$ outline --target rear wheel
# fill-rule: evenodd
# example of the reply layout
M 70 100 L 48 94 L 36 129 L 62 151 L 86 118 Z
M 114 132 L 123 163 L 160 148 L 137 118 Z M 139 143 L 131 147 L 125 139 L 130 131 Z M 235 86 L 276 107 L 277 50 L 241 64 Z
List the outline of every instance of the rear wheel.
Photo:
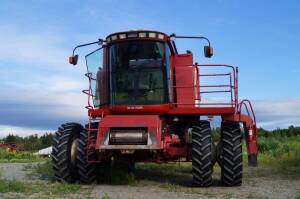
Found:
M 222 122 L 221 129 L 220 153 L 221 178 L 222 183 L 227 186 L 237 186 L 241 185 L 242 181 L 242 172 L 243 168 L 242 161 L 242 152 L 241 133 L 240 126 L 238 122 L 229 122 L 225 121 L 227 122 Z
M 212 142 L 210 124 L 208 121 L 200 121 L 200 123 L 196 123 L 192 125 L 192 167 L 193 181 L 195 185 L 204 187 L 209 186 L 212 184 L 212 169 L 213 165 L 212 163 L 213 159 L 212 148 Z
M 75 182 L 78 178 L 78 173 L 76 164 L 77 164 L 76 158 L 77 154 L 77 149 L 79 134 L 83 128 L 80 124 L 74 123 L 68 123 L 61 125 L 56 133 L 55 133 L 52 152 L 51 157 L 52 155 L 52 161 L 54 174 L 56 179 L 60 181 Z

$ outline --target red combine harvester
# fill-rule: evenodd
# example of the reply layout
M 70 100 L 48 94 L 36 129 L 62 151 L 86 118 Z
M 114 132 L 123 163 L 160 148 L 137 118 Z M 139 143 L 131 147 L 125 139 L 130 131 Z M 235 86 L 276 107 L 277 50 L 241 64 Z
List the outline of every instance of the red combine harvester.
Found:
M 213 50 L 208 39 L 203 37 L 178 36 L 174 34 L 168 35 L 161 32 L 153 31 L 136 30 L 116 33 L 94 42 L 76 46 L 69 60 L 71 64 L 76 65 L 78 58 L 74 53 L 77 48 L 92 45 L 100 45 L 98 49 L 85 56 L 87 68 L 86 76 L 89 82 L 89 89 L 83 91 L 88 97 L 88 110 L 89 122 L 85 127 L 77 123 L 66 123 L 59 128 L 55 135 L 52 155 L 53 167 L 56 178 L 63 181 L 72 182 L 79 181 L 83 183 L 90 183 L 96 180 L 98 171 L 110 165 L 112 161 L 116 164 L 127 165 L 129 169 L 137 162 L 153 162 L 162 163 L 178 161 L 192 161 L 192 167 L 193 183 L 198 186 L 209 186 L 212 182 L 212 174 L 214 163 L 218 162 L 221 168 L 221 180 L 224 185 L 235 186 L 242 184 L 242 134 L 239 123 L 243 124 L 247 148 L 249 165 L 257 167 L 257 159 L 256 124 L 255 117 L 250 100 L 238 100 L 238 69 L 234 66 L 223 64 L 198 64 L 193 62 L 193 54 L 189 51 L 185 54 L 179 54 L 175 44 L 175 39 L 196 39 L 205 40 L 208 44 L 204 48 L 205 57 L 210 58 L 213 54 Z M 210 121 L 213 116 L 221 116 L 221 134 L 220 142 L 215 146 L 212 140 Z M 208 84 L 211 78 L 222 78 L 229 81 L 225 84 Z M 210 94 L 221 94 L 221 101 L 210 98 L 206 103 L 205 96 Z M 205 73 L 206 69 L 212 69 L 217 72 Z

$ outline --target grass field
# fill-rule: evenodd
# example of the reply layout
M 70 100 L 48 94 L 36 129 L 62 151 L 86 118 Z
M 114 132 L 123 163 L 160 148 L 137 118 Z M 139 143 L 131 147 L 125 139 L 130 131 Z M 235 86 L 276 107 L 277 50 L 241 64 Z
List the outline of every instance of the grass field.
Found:
M 293 136 L 291 137 L 275 137 L 265 138 L 263 137 L 259 138 L 259 162 L 261 165 L 274 168 L 284 173 L 288 173 L 296 175 L 300 175 L 300 136 Z
M 35 155 L 34 154 L 30 152 L 16 151 L 9 151 L 5 149 L 0 149 L 0 163 L 14 163 L 12 162 L 19 163 L 23 163 L 34 162 L 43 161 L 44 159 L 39 156 Z

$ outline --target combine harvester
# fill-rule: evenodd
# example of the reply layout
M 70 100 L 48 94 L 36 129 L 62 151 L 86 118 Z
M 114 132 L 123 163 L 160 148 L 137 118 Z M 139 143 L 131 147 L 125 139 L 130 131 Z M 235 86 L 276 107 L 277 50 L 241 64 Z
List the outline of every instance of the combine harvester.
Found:
M 89 88 L 83 91 L 88 97 L 88 111 L 89 123 L 84 126 L 77 123 L 68 123 L 61 125 L 55 135 L 52 154 L 53 167 L 56 177 L 59 181 L 90 183 L 96 180 L 98 171 L 108 166 L 113 162 L 131 168 L 135 162 L 149 162 L 164 163 L 178 161 L 192 161 L 193 182 L 197 186 L 211 186 L 213 167 L 217 160 L 221 168 L 221 180 L 224 185 L 231 186 L 242 185 L 242 138 L 240 122 L 244 129 L 248 155 L 248 162 L 250 166 L 257 166 L 257 133 L 255 117 L 250 100 L 238 100 L 238 69 L 234 66 L 223 64 L 194 64 L 193 55 L 189 50 L 186 54 L 179 54 L 175 44 L 175 39 L 197 39 L 204 40 L 208 43 L 204 48 L 204 56 L 210 58 L 213 54 L 213 50 L 208 39 L 204 37 L 195 37 L 171 35 L 155 31 L 135 30 L 131 31 L 115 33 L 95 42 L 79 45 L 74 48 L 73 54 L 69 59 L 70 64 L 77 65 L 78 55 L 74 55 L 76 48 L 92 45 L 100 45 L 98 49 L 85 56 L 87 68 L 86 76 L 89 82 Z M 221 116 L 221 135 L 220 141 L 216 147 L 212 141 L 211 129 L 209 119 L 202 120 L 207 117 Z M 225 84 L 203 84 L 203 78 L 220 78 L 225 78 L 229 82 Z M 205 102 L 203 95 L 215 93 L 221 94 L 223 101 L 211 102 Z M 202 72 L 206 68 L 213 68 L 220 72 L 208 73 Z M 229 99 L 224 99 L 227 93 Z

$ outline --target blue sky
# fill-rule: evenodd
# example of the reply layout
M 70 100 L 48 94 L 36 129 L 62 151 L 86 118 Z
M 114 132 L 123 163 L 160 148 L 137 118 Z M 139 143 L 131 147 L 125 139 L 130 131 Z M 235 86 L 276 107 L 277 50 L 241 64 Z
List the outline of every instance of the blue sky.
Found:
M 114 32 L 135 29 L 151 29 L 181 35 L 203 35 L 209 38 L 215 50 L 215 56 L 209 60 L 202 57 L 202 43 L 191 41 L 178 41 L 178 47 L 183 52 L 188 49 L 193 51 L 197 62 L 202 63 L 226 63 L 239 66 L 240 72 L 240 98 L 246 97 L 252 99 L 258 118 L 258 125 L 267 128 L 285 127 L 291 125 L 300 125 L 300 68 L 299 64 L 300 40 L 300 1 L 248 1 L 228 0 L 202 1 L 198 0 L 190 1 L 129 0 L 125 1 L 108 0 L 82 1 L 20 1 L 1 0 L 0 5 L 0 78 L 0 136 L 10 132 L 22 135 L 55 130 L 61 122 L 72 121 L 84 121 L 86 113 L 84 109 L 86 98 L 80 91 L 88 86 L 83 75 L 85 70 L 82 60 L 80 66 L 73 67 L 67 63 L 67 58 L 76 44 L 90 42 Z

